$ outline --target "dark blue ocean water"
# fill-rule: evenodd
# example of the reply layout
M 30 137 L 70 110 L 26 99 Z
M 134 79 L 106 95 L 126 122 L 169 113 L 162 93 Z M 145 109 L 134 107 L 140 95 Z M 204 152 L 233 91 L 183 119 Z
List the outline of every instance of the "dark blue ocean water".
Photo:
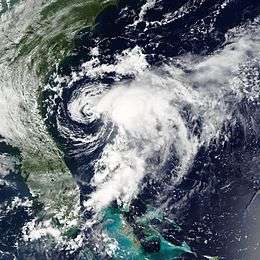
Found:
M 259 107 L 249 106 L 246 101 L 238 106 L 238 111 L 245 116 L 247 128 L 238 122 L 230 134 L 230 139 L 226 142 L 223 137 L 206 147 L 200 149 L 189 172 L 178 185 L 166 194 L 172 205 L 170 214 L 182 229 L 181 231 L 176 230 L 166 221 L 158 221 L 153 224 L 161 233 L 164 238 L 174 244 L 180 244 L 185 240 L 192 249 L 200 255 L 217 255 L 226 259 L 257 259 L 259 252 L 257 245 L 260 237 L 257 228 L 257 214 L 259 207 L 254 196 L 259 188 L 259 136 L 253 131 L 252 118 L 259 123 Z M 70 75 L 72 71 L 80 71 L 80 65 L 92 58 L 91 49 L 95 47 L 99 48 L 99 59 L 102 64 L 114 64 L 117 54 L 121 54 L 124 50 L 138 46 L 142 48 L 148 62 L 153 68 L 169 62 L 172 58 L 187 54 L 206 56 L 225 47 L 225 35 L 228 30 L 252 20 L 259 14 L 260 8 L 259 1 L 230 1 L 226 7 L 217 12 L 224 1 L 169 1 L 161 0 L 156 2 L 154 6 L 146 12 L 144 19 L 137 22 L 133 25 L 145 1 L 120 1 L 116 7 L 109 7 L 96 18 L 96 27 L 83 30 L 75 36 L 73 54 L 65 59 L 59 66 L 58 71 L 59 75 Z M 91 180 L 93 174 L 92 161 L 98 159 L 106 143 L 100 139 L 100 144 L 93 152 L 89 153 L 89 144 L 76 143 L 68 137 L 60 136 L 57 124 L 65 126 L 76 135 L 95 133 L 102 127 L 102 122 L 96 121 L 86 125 L 73 121 L 68 112 L 67 105 L 74 91 L 84 85 L 98 84 L 113 85 L 118 76 L 115 72 L 101 74 L 95 78 L 83 77 L 70 87 L 64 85 L 63 95 L 51 109 L 55 112 L 47 118 L 47 124 L 56 141 L 62 148 L 65 153 L 65 161 L 81 187 L 82 199 L 86 199 L 93 190 L 91 186 L 86 184 Z M 165 184 L 175 162 L 173 157 L 165 166 L 163 178 L 156 180 L 150 180 L 148 175 L 143 181 L 146 185 L 131 204 L 129 212 L 125 213 L 125 218 L 132 227 L 137 238 L 141 241 L 145 238 L 143 227 L 135 223 L 136 217 L 146 213 L 148 206 L 152 205 L 158 193 L 163 194 Z M 166 23 L 162 22 L 166 15 L 170 16 L 187 4 L 191 5 L 189 12 L 184 13 L 178 18 Z M 43 105 L 44 110 L 48 109 L 48 100 L 55 94 L 50 91 L 43 94 L 47 101 Z M 122 82 L 132 81 L 132 75 L 119 75 Z M 142 245 L 148 250 L 157 250 L 156 242 L 154 245 Z M 196 122 L 198 135 L 200 131 L 200 122 Z M 91 212 L 87 212 L 86 217 L 91 217 Z M 50 76 L 49 83 L 55 85 Z
M 172 226 L 171 221 L 155 219 L 150 224 L 157 229 L 165 240 L 175 245 L 180 245 L 185 241 L 198 256 L 188 255 L 181 259 L 202 259 L 202 255 L 218 256 L 222 259 L 258 259 L 260 255 L 259 243 L 260 237 L 258 216 L 260 211 L 258 193 L 260 186 L 260 147 L 259 132 L 254 131 L 260 127 L 259 106 L 248 105 L 246 100 L 237 106 L 237 113 L 242 114 L 245 121 L 237 123 L 230 132 L 230 139 L 226 141 L 224 135 L 216 141 L 212 141 L 208 147 L 202 147 L 197 154 L 193 164 L 187 175 L 170 190 L 165 188 L 170 182 L 169 174 L 179 161 L 173 155 L 165 164 L 161 178 L 152 180 L 148 176 L 143 179 L 144 186 L 131 204 L 128 211 L 123 213 L 123 217 L 133 229 L 134 234 L 141 243 L 145 252 L 157 252 L 161 249 L 156 239 L 147 242 L 144 227 L 136 222 L 137 218 L 143 215 L 153 206 L 158 194 L 166 196 L 170 202 L 172 208 L 166 213 L 181 229 Z M 260 14 L 260 2 L 256 0 L 231 0 L 223 9 L 219 7 L 226 1 L 220 0 L 191 1 L 185 0 L 173 1 L 157 0 L 152 8 L 147 10 L 143 19 L 138 20 L 138 15 L 145 1 L 124 0 L 119 2 L 117 6 L 109 7 L 98 16 L 94 27 L 84 29 L 74 37 L 74 48 L 71 55 L 67 57 L 60 63 L 57 71 L 60 76 L 70 76 L 73 71 L 80 71 L 81 64 L 92 59 L 91 49 L 95 47 L 99 48 L 99 60 L 101 64 L 114 64 L 117 56 L 125 50 L 140 46 L 150 66 L 156 68 L 171 61 L 181 55 L 194 55 L 207 56 L 225 47 L 226 41 L 225 36 L 228 30 L 251 21 Z M 62 96 L 52 101 L 56 91 L 46 90 L 43 94 L 42 113 L 49 131 L 64 154 L 65 161 L 80 187 L 82 201 L 87 199 L 93 188 L 89 184 L 94 172 L 92 161 L 99 158 L 108 140 L 107 135 L 111 140 L 117 132 L 110 133 L 109 126 L 104 136 L 93 151 L 91 144 L 77 142 L 68 135 L 60 134 L 60 128 L 64 127 L 75 136 L 84 136 L 97 133 L 104 125 L 100 119 L 87 124 L 80 123 L 72 119 L 68 110 L 68 104 L 74 92 L 84 86 L 90 87 L 94 84 L 103 84 L 109 88 L 117 81 L 130 82 L 134 79 L 133 75 L 118 75 L 114 71 L 93 77 L 85 76 L 69 87 L 64 82 Z M 191 124 L 199 137 L 202 123 L 198 120 Z M 52 70 L 46 80 L 51 86 L 55 86 Z M 177 11 L 181 12 L 179 17 L 171 21 L 170 17 Z M 85 219 L 91 218 L 93 212 L 85 212 Z M 182 12 L 182 7 L 190 5 L 189 12 Z M 189 117 L 189 107 L 183 112 L 183 116 Z M 19 221 L 25 217 L 21 213 L 17 213 L 21 217 Z M 11 225 L 17 220 L 10 219 Z M 8 197 L 6 189 L 2 193 Z M 168 16 L 167 23 L 162 22 Z M 2 232 L 9 232 L 9 227 Z M 27 190 L 23 186 L 19 190 Z M 28 197 L 28 189 L 24 194 Z M 49 108 L 52 112 L 48 113 Z

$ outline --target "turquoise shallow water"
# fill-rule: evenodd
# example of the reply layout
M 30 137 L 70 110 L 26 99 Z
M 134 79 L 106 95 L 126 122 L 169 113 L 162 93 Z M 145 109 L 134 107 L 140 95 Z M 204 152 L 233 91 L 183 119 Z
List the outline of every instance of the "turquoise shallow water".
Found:
M 181 255 L 186 252 L 191 252 L 189 246 L 185 243 L 182 244 L 182 246 L 176 246 L 164 239 L 157 231 L 152 229 L 149 225 L 149 219 L 147 219 L 147 232 L 151 235 L 146 238 L 151 239 L 155 237 L 160 239 L 160 251 L 153 253 L 148 253 L 144 251 L 140 243 L 136 239 L 132 229 L 129 224 L 125 222 L 121 212 L 117 209 L 111 207 L 106 209 L 103 220 L 104 222 L 104 228 L 110 238 L 116 241 L 117 248 L 114 252 L 114 259 L 124 259 L 139 260 L 143 259 L 148 260 L 175 259 Z M 144 220 L 142 218 L 142 223 Z
M 207 255 L 217 255 L 226 259 L 257 259 L 259 247 L 256 199 L 259 188 L 258 168 L 260 155 L 258 151 L 259 107 L 259 41 L 259 0 L 238 1 L 218 0 L 214 2 L 205 0 L 191 5 L 169 0 L 117 0 L 93 0 L 0 0 L 0 134 L 7 143 L 17 148 L 18 152 L 12 152 L 1 144 L 2 155 L 0 159 L 3 177 L 0 181 L 2 208 L 0 228 L 0 259 L 5 259 L 9 254 L 18 259 L 45 259 L 48 253 L 48 259 L 107 259 L 106 245 L 115 259 L 175 259 L 191 248 L 198 255 L 198 259 L 211 259 Z M 81 207 L 80 199 L 95 197 L 95 192 L 102 190 L 102 196 L 110 195 L 121 186 L 116 196 L 110 196 L 118 201 L 125 197 L 121 191 L 131 187 L 132 176 L 124 175 L 120 168 L 124 166 L 138 173 L 140 156 L 144 167 L 144 178 L 135 182 L 137 200 L 129 201 L 130 211 L 110 207 L 104 210 L 104 220 L 95 224 L 91 230 L 85 228 L 86 217 L 85 208 Z M 125 127 L 120 135 L 117 126 L 111 130 L 118 120 L 108 123 L 97 115 L 97 120 L 93 120 L 100 95 L 92 96 L 96 89 L 106 89 L 112 97 L 119 85 L 127 90 L 110 102 L 119 104 L 115 109 L 105 108 L 102 113 L 120 114 Z M 94 174 L 106 174 L 106 169 L 112 172 L 104 182 L 92 182 Z M 128 123 L 133 111 L 143 109 L 133 124 L 139 121 L 134 130 Z M 125 97 L 133 86 L 141 86 L 129 104 Z M 115 174 L 126 180 L 111 188 Z M 109 156 L 111 151 L 118 155 L 117 167 L 110 167 L 115 158 Z M 30 207 L 30 219 L 25 217 L 21 207 Z M 26 238 L 37 234 L 38 239 L 33 242 Z M 25 230 L 24 241 L 20 241 L 21 230 Z M 184 176 L 176 183 L 172 179 L 179 175 Z M 62 77 L 71 84 L 59 84 Z M 82 71 L 82 64 L 91 65 Z M 34 211 L 33 225 L 29 222 Z M 14 162 L 18 169 L 12 171 Z M 162 206 L 161 201 L 166 202 L 167 207 Z M 147 253 L 157 249 L 158 253 Z M 177 175 L 180 168 L 185 169 Z M 177 223 L 182 229 L 179 233 Z M 108 235 L 103 239 L 104 231 Z M 111 190 L 102 189 L 109 186 Z

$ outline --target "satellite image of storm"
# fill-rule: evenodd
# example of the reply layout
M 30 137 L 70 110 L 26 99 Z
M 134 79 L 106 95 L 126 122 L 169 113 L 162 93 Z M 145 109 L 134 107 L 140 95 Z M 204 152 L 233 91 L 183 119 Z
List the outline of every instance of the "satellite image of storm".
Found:
M 246 260 L 260 260 L 260 0 L 0 0 L 0 260 Z

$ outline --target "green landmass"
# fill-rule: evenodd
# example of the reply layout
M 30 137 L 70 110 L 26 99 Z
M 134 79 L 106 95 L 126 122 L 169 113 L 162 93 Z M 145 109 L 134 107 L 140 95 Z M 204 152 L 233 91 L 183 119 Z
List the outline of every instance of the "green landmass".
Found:
M 73 47 L 73 39 L 76 33 L 82 29 L 94 25 L 95 18 L 104 8 L 110 5 L 115 5 L 117 1 L 115 0 L 76 0 L 72 1 L 68 0 L 57 0 L 45 6 L 40 12 L 35 20 L 27 29 L 18 46 L 17 58 L 30 55 L 32 65 L 36 65 L 38 75 L 43 76 L 50 71 L 51 68 L 69 54 Z
M 93 26 L 96 16 L 107 6 L 116 4 L 116 0 L 56 0 L 48 2 L 41 9 L 32 19 L 31 23 L 27 28 L 20 41 L 16 46 L 17 50 L 13 62 L 24 60 L 26 66 L 30 66 L 32 70 L 36 71 L 41 83 L 37 88 L 39 115 L 41 111 L 41 93 L 46 75 L 64 58 L 73 50 L 73 40 L 76 33 L 87 27 Z M 74 180 L 64 162 L 62 153 L 46 131 L 42 128 L 43 133 L 42 136 L 36 137 L 32 140 L 28 139 L 28 143 L 34 142 L 27 147 L 20 147 L 21 153 L 21 167 L 22 175 L 33 195 L 36 198 L 40 205 L 44 204 L 38 215 L 39 219 L 57 218 L 54 216 L 61 211 L 64 216 L 71 216 L 71 210 L 75 207 L 79 200 L 79 194 L 77 186 Z M 41 143 L 45 149 L 40 148 Z M 26 111 L 29 116 L 31 111 Z M 34 120 L 32 115 L 29 120 Z
M 70 53 L 73 47 L 73 38 L 77 32 L 86 27 L 93 26 L 96 16 L 106 7 L 112 4 L 116 4 L 116 0 L 88 0 L 90 1 L 82 0 L 56 0 L 45 5 L 26 30 L 21 40 L 17 46 L 17 55 L 14 60 L 30 57 L 30 66 L 35 69 L 42 82 L 48 72 L 65 57 Z M 62 158 L 62 154 L 56 146 L 54 149 L 50 147 L 50 154 L 43 154 L 39 148 L 26 150 L 22 152 L 22 174 L 31 190 L 44 204 L 49 204 L 48 207 L 57 210 L 63 205 L 66 205 L 69 211 L 69 205 L 75 203 L 75 199 L 70 196 L 76 196 L 77 187 L 73 179 Z M 41 86 L 38 86 L 38 99 L 39 111 L 41 111 L 40 101 L 41 93 Z

